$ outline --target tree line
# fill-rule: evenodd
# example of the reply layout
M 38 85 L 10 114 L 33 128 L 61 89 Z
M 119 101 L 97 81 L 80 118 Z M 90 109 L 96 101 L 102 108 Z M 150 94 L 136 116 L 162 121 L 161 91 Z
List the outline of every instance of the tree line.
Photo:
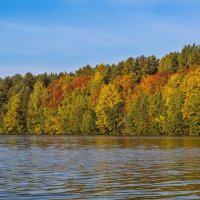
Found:
M 100 64 L 93 68 L 87 65 L 73 73 L 48 74 L 32 75 L 30 72 L 23 76 L 19 74 L 13 76 L 0 79 L 0 134 L 68 134 L 93 135 L 97 134 L 116 135 L 200 135 L 200 45 L 186 45 L 180 52 L 172 52 L 159 59 L 155 56 L 142 56 L 135 58 L 130 58 L 117 64 L 108 65 Z

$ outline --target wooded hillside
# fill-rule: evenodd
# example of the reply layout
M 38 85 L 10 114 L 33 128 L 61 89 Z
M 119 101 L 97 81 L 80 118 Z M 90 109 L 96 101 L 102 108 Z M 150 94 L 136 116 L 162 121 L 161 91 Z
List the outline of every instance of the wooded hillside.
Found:
M 35 76 L 29 73 L 24 76 L 18 74 L 14 76 L 0 79 L 0 133 L 5 134 L 74 134 L 87 135 L 91 134 L 134 135 L 200 135 L 200 46 L 196 45 L 188 45 L 183 48 L 181 52 L 176 52 L 170 53 L 159 60 L 155 56 L 130 58 L 117 64 L 109 65 L 98 64 L 94 69 L 88 65 L 80 69 L 74 73 L 44 74 Z

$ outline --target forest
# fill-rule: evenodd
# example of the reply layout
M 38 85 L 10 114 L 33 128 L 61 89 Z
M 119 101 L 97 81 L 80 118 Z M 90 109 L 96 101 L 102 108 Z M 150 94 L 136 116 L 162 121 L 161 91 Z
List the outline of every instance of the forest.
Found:
M 23 75 L 17 74 L 11 77 L 0 78 L 0 134 L 50 134 L 54 135 L 58 134 L 75 135 L 200 135 L 200 45 L 193 44 L 184 46 L 180 52 L 172 52 L 159 59 L 155 56 L 141 56 L 135 58 L 131 57 L 124 61 L 110 65 L 100 64 L 93 67 L 87 65 L 72 73 L 46 74 L 34 75 L 30 73 Z

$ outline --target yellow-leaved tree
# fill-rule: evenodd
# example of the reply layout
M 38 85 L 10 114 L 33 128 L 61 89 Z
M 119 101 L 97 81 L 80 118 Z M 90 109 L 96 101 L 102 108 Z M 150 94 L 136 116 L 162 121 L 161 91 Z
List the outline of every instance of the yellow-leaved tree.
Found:
M 183 92 L 185 93 L 185 100 L 182 108 L 183 118 L 187 120 L 189 127 L 189 134 L 192 135 L 200 135 L 200 67 L 195 67 L 189 71 L 185 77 L 181 87 Z
M 45 89 L 42 82 L 38 81 L 40 82 L 36 82 L 34 86 L 34 89 L 30 97 L 27 114 L 27 127 L 29 132 L 31 133 L 38 134 L 42 134 L 44 131 L 44 114 L 43 105 L 42 107 L 44 97 Z
M 97 119 L 96 124 L 97 128 L 99 129 L 100 133 L 109 134 L 120 134 L 124 128 L 123 113 L 123 109 L 124 103 L 118 91 L 113 84 L 103 85 L 95 110 Z
M 7 108 L 8 110 L 6 114 L 3 119 L 4 127 L 5 132 L 8 133 L 21 133 L 21 132 L 23 129 L 22 124 L 20 118 L 20 102 L 21 102 L 20 98 L 21 96 L 19 92 L 18 94 L 14 95 L 9 101 L 7 105 Z

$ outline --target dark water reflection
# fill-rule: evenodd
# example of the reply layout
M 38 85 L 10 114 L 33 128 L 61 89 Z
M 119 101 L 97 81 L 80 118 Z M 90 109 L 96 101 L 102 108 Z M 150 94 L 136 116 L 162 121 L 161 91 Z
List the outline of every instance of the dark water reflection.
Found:
M 0 199 L 200 199 L 200 138 L 196 137 L 185 137 L 181 138 L 167 137 L 107 137 L 103 136 L 91 137 L 40 136 L 0 136 Z

